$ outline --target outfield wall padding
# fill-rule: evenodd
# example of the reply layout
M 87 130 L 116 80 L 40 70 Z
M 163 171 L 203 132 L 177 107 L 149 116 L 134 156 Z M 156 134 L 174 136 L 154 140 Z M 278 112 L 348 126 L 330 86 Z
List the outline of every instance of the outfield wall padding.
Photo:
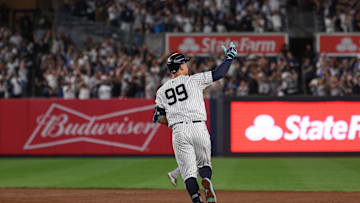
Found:
M 100 100 L 96 99 L 82 100 L 46 99 L 2 99 L 0 102 L 0 155 L 173 155 L 171 140 L 171 130 L 166 126 L 152 123 L 152 118 L 154 106 L 154 99 L 118 99 Z M 209 111 L 210 101 L 206 100 L 207 111 Z

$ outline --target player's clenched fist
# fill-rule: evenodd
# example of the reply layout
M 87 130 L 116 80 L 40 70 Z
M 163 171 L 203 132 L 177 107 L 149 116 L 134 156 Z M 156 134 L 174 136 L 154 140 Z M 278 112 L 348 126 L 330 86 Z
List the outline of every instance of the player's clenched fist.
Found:
M 222 46 L 223 49 L 226 55 L 226 59 L 232 59 L 237 56 L 237 51 L 235 47 L 235 43 L 231 42 L 230 43 L 230 47 L 228 49 L 224 46 Z

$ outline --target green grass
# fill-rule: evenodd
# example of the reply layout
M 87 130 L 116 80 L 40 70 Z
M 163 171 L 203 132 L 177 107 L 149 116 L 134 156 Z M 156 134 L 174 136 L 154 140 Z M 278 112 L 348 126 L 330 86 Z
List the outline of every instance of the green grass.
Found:
M 62 188 L 136 188 L 159 189 L 173 189 L 167 178 L 167 172 L 176 167 L 175 159 L 171 158 L 0 158 L 0 187 L 39 187 Z M 360 158 L 213 158 L 213 181 L 216 189 L 229 190 L 253 190 L 276 191 L 360 191 Z M 180 179 L 178 189 L 185 189 Z

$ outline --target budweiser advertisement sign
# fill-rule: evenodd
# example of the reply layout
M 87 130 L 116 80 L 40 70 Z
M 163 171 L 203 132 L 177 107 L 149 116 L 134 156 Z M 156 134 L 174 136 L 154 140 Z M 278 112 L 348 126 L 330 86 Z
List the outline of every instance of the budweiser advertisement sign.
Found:
M 231 102 L 231 152 L 236 153 L 277 152 L 360 152 L 360 113 L 353 110 L 360 109 L 360 102 L 346 102 L 342 101 L 320 102 L 280 102 L 276 101 L 272 102 L 234 102 Z
M 278 33 L 276 34 L 258 34 L 236 33 L 229 34 L 166 34 L 166 53 L 179 52 L 187 54 L 206 55 L 223 52 L 221 48 L 222 45 L 229 46 L 231 41 L 235 43 L 239 55 L 242 56 L 248 55 L 249 51 L 254 54 L 264 54 L 270 56 L 274 56 L 278 54 L 281 50 L 288 42 L 288 38 L 287 34 Z
M 1 111 L 0 124 L 1 129 L 0 134 L 2 142 L 1 142 L 0 154 L 60 154 L 95 154 L 135 154 L 173 154 L 171 142 L 171 131 L 165 126 L 158 124 L 152 123 L 152 115 L 154 107 L 154 100 L 127 99 L 121 100 L 114 99 L 114 100 L 20 100 L 2 100 L 0 104 Z
M 317 34 L 317 51 L 321 53 L 326 54 L 330 56 L 357 56 L 360 52 L 360 34 L 352 34 L 341 33 L 337 34 Z

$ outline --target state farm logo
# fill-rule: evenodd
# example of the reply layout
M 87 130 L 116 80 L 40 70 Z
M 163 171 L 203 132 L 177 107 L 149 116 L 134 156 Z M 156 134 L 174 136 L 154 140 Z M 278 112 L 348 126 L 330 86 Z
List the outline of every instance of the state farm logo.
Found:
M 86 142 L 109 146 L 141 151 L 145 150 L 156 133 L 160 126 L 161 125 L 146 121 L 141 121 L 139 118 L 139 113 L 153 109 L 153 105 L 138 107 L 96 116 L 87 115 L 83 113 L 58 104 L 52 104 L 45 114 L 37 117 L 37 126 L 24 146 L 23 149 L 28 150 L 55 146 L 78 142 Z
M 342 38 L 341 43 L 336 46 L 336 50 L 340 52 L 343 52 L 348 51 L 353 52 L 357 50 L 357 45 L 353 42 L 351 38 Z
M 240 53 L 241 52 L 246 52 L 250 50 L 253 52 L 262 52 L 260 53 L 267 52 L 275 52 L 276 46 L 276 42 L 272 40 L 251 40 L 250 38 L 244 37 L 239 43 L 238 41 Z
M 179 45 L 179 49 L 181 52 L 185 52 L 190 51 L 195 52 L 199 50 L 200 49 L 199 45 L 197 45 L 194 39 L 195 38 L 185 38 L 183 44 L 181 44 Z
M 254 121 L 254 125 L 247 128 L 245 134 L 248 139 L 252 141 L 258 141 L 264 139 L 264 138 L 270 141 L 272 141 L 277 140 L 281 138 L 283 132 L 281 128 L 277 126 L 274 125 L 275 123 L 274 119 L 271 116 L 267 115 L 260 115 L 256 117 Z
M 270 141 L 276 141 L 283 139 L 288 141 L 301 140 L 308 140 L 312 141 L 319 140 L 355 140 L 357 133 L 360 139 L 360 115 L 352 115 L 349 125 L 347 121 L 341 120 L 335 121 L 333 116 L 327 116 L 324 121 L 318 120 L 311 120 L 309 116 L 290 115 L 285 122 L 286 129 L 276 126 L 276 122 L 272 116 L 263 114 L 264 115 L 258 115 L 254 120 L 254 125 L 248 127 L 245 132 L 245 136 L 251 141 L 259 141 L 264 139 Z
M 190 35 L 173 36 L 169 35 L 167 39 L 168 46 L 168 52 L 174 52 L 174 51 L 200 54 L 223 53 L 221 46 L 229 46 L 230 42 L 234 42 L 238 51 L 238 55 L 245 55 L 251 50 L 255 54 L 263 54 L 274 55 L 281 51 L 281 49 L 286 43 L 286 35 L 268 35 L 270 36 L 262 35 Z

